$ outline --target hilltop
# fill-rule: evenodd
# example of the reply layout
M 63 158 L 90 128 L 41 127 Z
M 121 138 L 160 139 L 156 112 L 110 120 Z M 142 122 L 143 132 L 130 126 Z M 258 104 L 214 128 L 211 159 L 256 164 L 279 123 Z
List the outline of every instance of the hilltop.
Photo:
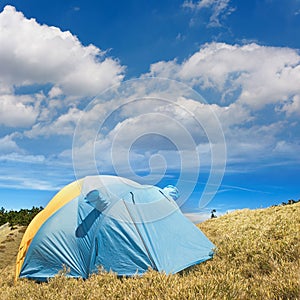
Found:
M 190 268 L 176 275 L 167 275 L 150 271 L 142 277 L 126 278 L 117 278 L 115 274 L 100 272 L 85 281 L 66 278 L 63 273 L 46 283 L 39 284 L 26 280 L 20 280 L 14 286 L 14 265 L 17 246 L 22 236 L 23 228 L 17 228 L 13 231 L 5 230 L 0 231 L 1 246 L 0 251 L 0 299 L 7 299 L 150 299 L 300 299 L 300 285 L 299 281 L 300 263 L 300 202 L 289 205 L 272 207 L 265 209 L 250 210 L 246 209 L 232 212 L 215 219 L 208 220 L 198 225 L 201 229 L 218 248 L 213 259 L 202 264 Z

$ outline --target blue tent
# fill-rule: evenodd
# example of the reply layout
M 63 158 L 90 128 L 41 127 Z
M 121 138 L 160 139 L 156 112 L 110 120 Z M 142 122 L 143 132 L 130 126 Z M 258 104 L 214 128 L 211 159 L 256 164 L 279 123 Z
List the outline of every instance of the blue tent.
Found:
M 154 186 L 142 185 L 124 178 L 112 176 L 88 176 L 67 186 L 58 193 L 41 213 L 37 215 L 25 232 L 19 251 L 17 260 L 16 277 L 24 277 L 42 281 L 54 276 L 65 266 L 70 270 L 68 276 L 87 278 L 90 274 L 98 271 L 99 267 L 115 272 L 119 275 L 127 275 L 142 274 L 150 268 L 168 273 L 176 273 L 188 267 L 202 262 L 212 258 L 214 246 L 201 231 L 182 214 L 174 199 L 177 195 L 177 190 L 170 187 L 163 189 Z

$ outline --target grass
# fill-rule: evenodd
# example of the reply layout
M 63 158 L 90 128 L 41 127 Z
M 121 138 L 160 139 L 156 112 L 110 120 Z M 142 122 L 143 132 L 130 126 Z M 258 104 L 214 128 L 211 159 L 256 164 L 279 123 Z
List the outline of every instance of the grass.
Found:
M 290 205 L 273 207 L 266 209 L 236 211 L 218 218 L 209 220 L 199 225 L 202 231 L 214 242 L 218 249 L 213 259 L 204 263 L 185 270 L 179 274 L 171 275 L 149 271 L 143 277 L 123 278 L 117 278 L 116 274 L 101 272 L 97 275 L 93 275 L 87 280 L 78 280 L 65 277 L 63 273 L 52 279 L 47 283 L 38 284 L 28 280 L 20 280 L 14 285 L 14 260 L 4 269 L 0 270 L 0 299 L 142 299 L 300 299 L 300 203 Z M 22 236 L 22 232 L 16 232 L 14 236 L 15 241 L 4 243 L 5 247 L 10 247 Z M 0 259 L 4 255 L 0 252 Z M 11 248 L 11 253 L 15 253 Z
M 5 230 L 0 231 L 0 277 L 6 271 L 2 270 L 15 264 L 16 257 L 23 233 L 21 233 L 18 231 L 24 229 L 24 227 L 18 227 L 12 230 L 8 226 L 3 229 Z M 1 291 L 0 294 L 1 296 Z

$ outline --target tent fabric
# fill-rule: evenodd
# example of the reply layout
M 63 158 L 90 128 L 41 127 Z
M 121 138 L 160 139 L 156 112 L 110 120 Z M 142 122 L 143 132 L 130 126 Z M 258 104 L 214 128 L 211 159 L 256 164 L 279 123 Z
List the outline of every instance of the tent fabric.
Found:
M 83 180 L 78 180 L 64 187 L 61 191 L 57 193 L 54 197 L 48 204 L 46 208 L 44 209 L 32 220 L 24 234 L 20 244 L 19 249 L 17 256 L 16 267 L 16 279 L 20 273 L 21 268 L 23 264 L 26 253 L 31 242 L 33 238 L 42 225 L 49 217 L 63 206 L 68 202 L 72 200 L 81 193 L 81 185 Z
M 101 267 L 108 271 L 112 271 L 120 275 L 130 276 L 136 274 L 142 274 L 150 268 L 172 274 L 180 271 L 190 266 L 212 258 L 214 246 L 202 232 L 182 214 L 179 208 L 169 192 L 170 188 L 165 190 L 154 186 L 142 185 L 124 178 L 113 176 L 88 176 L 65 187 L 50 201 L 46 208 L 35 217 L 27 229 L 22 240 L 17 259 L 16 278 L 28 278 L 40 281 L 45 281 L 49 278 L 55 276 L 65 265 L 69 270 L 68 276 L 87 278 Z

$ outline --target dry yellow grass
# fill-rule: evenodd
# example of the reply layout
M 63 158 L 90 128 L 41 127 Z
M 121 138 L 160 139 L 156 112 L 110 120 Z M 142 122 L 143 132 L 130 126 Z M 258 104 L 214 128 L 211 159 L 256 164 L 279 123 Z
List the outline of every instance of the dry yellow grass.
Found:
M 21 240 L 22 236 L 24 233 L 24 227 L 17 226 L 12 231 L 10 228 L 7 223 L 7 227 L 6 225 L 0 227 L 0 274 L 4 273 L 4 269 L 8 266 L 8 267 L 14 264 L 16 259 L 16 257 Z
M 184 271 L 180 274 L 170 275 L 150 271 L 142 277 L 130 278 L 117 278 L 115 274 L 107 273 L 101 273 L 91 276 L 87 281 L 67 278 L 63 275 L 58 276 L 47 283 L 38 284 L 27 280 L 19 280 L 15 286 L 13 277 L 14 269 L 13 264 L 2 272 L 0 278 L 0 299 L 141 299 L 300 299 L 300 249 L 300 203 L 290 205 L 258 210 L 243 210 L 234 212 L 216 219 L 209 220 L 203 223 L 199 227 L 218 247 L 216 254 L 212 260 Z

